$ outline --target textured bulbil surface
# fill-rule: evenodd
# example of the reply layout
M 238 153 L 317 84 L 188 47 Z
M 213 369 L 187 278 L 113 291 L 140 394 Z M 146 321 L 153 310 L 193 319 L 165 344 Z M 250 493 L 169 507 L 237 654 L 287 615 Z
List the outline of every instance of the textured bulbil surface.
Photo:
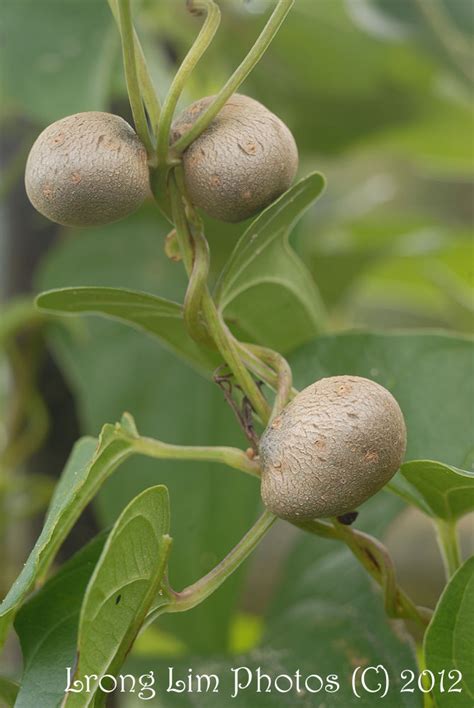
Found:
M 293 136 L 284 123 L 260 103 L 246 96 L 234 94 L 224 106 L 211 124 L 189 147 L 182 156 L 187 189 L 193 202 L 211 216 L 222 221 L 236 222 L 249 218 L 270 204 L 291 185 L 298 167 L 298 152 Z M 172 126 L 172 143 L 186 133 L 215 97 L 210 96 L 191 104 L 178 118 Z
M 25 183 L 27 194 L 34 207 L 42 214 L 51 220 L 64 225 L 83 226 L 109 223 L 121 219 L 137 209 L 148 194 L 149 182 L 146 151 L 130 125 L 119 116 L 102 112 L 85 112 L 66 117 L 50 125 L 39 135 L 30 152 L 26 166 Z
M 369 379 L 353 376 L 337 376 L 320 380 L 301 391 L 265 431 L 261 439 L 262 482 L 261 491 L 264 503 L 276 515 L 291 520 L 336 516 L 352 511 L 386 484 L 397 470 L 403 460 L 406 447 L 406 430 L 403 416 L 397 402 L 387 389 Z

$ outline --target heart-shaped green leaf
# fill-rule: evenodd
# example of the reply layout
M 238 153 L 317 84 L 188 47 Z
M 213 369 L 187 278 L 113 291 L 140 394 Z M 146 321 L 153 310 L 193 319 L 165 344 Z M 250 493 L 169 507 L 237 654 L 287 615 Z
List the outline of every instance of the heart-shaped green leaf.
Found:
M 474 574 L 474 557 L 470 557 L 454 575 L 442 595 L 425 637 L 424 648 L 426 666 L 435 676 L 433 692 L 436 704 L 440 708 L 471 708 L 474 704 Z M 440 691 L 443 684 L 444 691 Z
M 324 177 L 318 173 L 313 173 L 296 184 L 254 220 L 238 242 L 218 281 L 216 297 L 220 310 L 242 330 L 262 344 L 284 351 L 289 351 L 321 331 L 324 315 L 319 293 L 309 272 L 289 244 L 289 235 L 295 224 L 322 192 L 325 184 Z
M 147 613 L 160 590 L 160 585 L 166 569 L 171 540 L 169 534 L 169 501 L 167 488 L 161 485 L 147 489 L 131 501 L 122 513 L 111 531 L 87 588 L 81 610 L 78 635 L 78 663 L 74 676 L 73 691 L 67 693 L 64 705 L 77 708 L 90 705 L 98 688 L 98 679 L 88 683 L 88 691 L 84 690 L 86 674 L 95 674 L 99 676 L 117 673 L 130 649 Z
M 389 489 L 430 516 L 448 521 L 455 521 L 474 509 L 474 474 L 438 462 L 427 460 L 415 460 L 403 464 L 399 472 L 389 484 Z
M 122 461 L 132 454 L 132 445 L 130 433 L 133 428 L 133 421 L 125 416 L 122 426 L 108 424 L 103 427 L 99 440 L 87 437 L 77 442 L 73 449 L 53 496 L 43 529 L 23 569 L 0 606 L 0 643 L 4 639 L 15 613 L 28 593 L 34 586 L 37 580 L 45 575 L 63 541 L 81 513 L 103 483 Z
M 216 367 L 219 359 L 196 345 L 187 333 L 184 324 L 182 306 L 172 301 L 153 295 L 125 289 L 100 287 L 75 287 L 48 291 L 39 295 L 36 301 L 37 305 L 41 310 L 63 314 L 97 314 L 122 321 L 150 334 L 157 336 L 172 349 L 194 365 L 208 370 Z

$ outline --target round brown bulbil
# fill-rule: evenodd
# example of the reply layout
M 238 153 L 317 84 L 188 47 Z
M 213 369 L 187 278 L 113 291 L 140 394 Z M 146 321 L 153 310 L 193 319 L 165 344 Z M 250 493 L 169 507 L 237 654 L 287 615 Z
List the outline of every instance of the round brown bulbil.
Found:
M 289 188 L 295 176 L 298 165 L 298 152 L 293 136 L 284 123 L 260 103 L 244 95 L 234 94 L 227 102 L 205 131 L 183 153 L 183 163 L 187 190 L 194 204 L 214 218 L 228 222 L 237 222 L 249 218 L 266 207 Z M 191 104 L 173 123 L 171 138 L 173 143 L 187 132 L 212 101 L 215 96 L 210 96 Z
M 262 468 L 261 494 L 265 505 L 276 515 L 291 521 L 325 517 L 339 516 L 352 511 L 383 487 L 397 471 L 404 457 L 406 446 L 406 429 L 403 415 L 397 402 L 388 390 L 373 381 L 355 376 L 336 376 L 319 380 L 299 393 L 265 431 L 260 441 L 260 453 Z
M 25 184 L 29 200 L 39 212 L 54 222 L 69 226 L 85 226 L 109 223 L 120 219 L 135 211 L 142 203 L 149 192 L 149 176 L 145 149 L 130 125 L 119 116 L 103 112 L 85 112 L 63 118 L 50 125 L 39 135 L 30 152 L 26 165 Z

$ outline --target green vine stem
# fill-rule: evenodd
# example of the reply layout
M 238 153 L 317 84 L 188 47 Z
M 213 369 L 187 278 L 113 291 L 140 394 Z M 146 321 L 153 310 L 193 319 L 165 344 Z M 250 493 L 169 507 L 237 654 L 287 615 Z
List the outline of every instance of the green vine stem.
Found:
M 161 105 L 149 72 L 145 56 L 136 32 L 137 31 L 133 30 L 133 36 L 135 52 L 137 73 L 142 97 L 146 107 L 153 133 L 155 135 L 157 134 L 159 121 L 161 110 Z M 117 0 L 108 0 L 109 7 L 120 30 L 120 18 L 117 4 Z
M 170 130 L 174 113 L 185 84 L 191 73 L 209 46 L 220 24 L 220 10 L 213 0 L 189 0 L 188 5 L 189 10 L 197 14 L 206 13 L 206 19 L 194 43 L 182 62 L 174 78 L 164 102 L 158 128 L 157 147 L 158 165 L 165 165 L 167 161 Z
M 130 4 L 130 0 L 117 0 L 118 4 L 119 20 L 123 57 L 123 63 L 129 99 L 136 130 L 139 137 L 146 149 L 150 162 L 153 163 L 154 150 L 149 130 L 138 78 L 133 25 Z
M 209 269 L 209 254 L 207 242 L 204 237 L 195 240 L 192 236 L 183 201 L 183 196 L 175 181 L 178 172 L 177 168 L 170 177 L 171 184 L 170 189 L 172 214 L 178 243 L 183 261 L 189 280 L 184 303 L 184 318 L 187 329 L 191 337 L 197 342 L 206 346 L 213 346 L 214 342 L 205 326 L 201 316 L 201 309 L 202 301 L 207 285 L 207 280 Z
M 335 520 L 334 524 L 335 538 L 343 541 L 369 573 L 383 589 L 385 608 L 388 616 L 413 620 L 425 629 L 431 618 L 431 611 L 425 608 L 417 607 L 397 584 L 393 562 L 385 546 L 375 538 L 363 532 L 358 531 Z
M 266 383 L 269 387 L 275 391 L 278 389 L 278 374 L 274 369 L 269 366 L 250 349 L 249 350 L 248 345 L 236 340 L 236 345 L 242 359 L 248 368 L 260 379 Z M 298 391 L 293 387 L 291 390 L 291 397 L 297 396 Z
M 448 521 L 438 518 L 435 522 L 437 533 L 438 542 L 443 560 L 447 580 L 449 581 L 451 577 L 461 565 L 461 556 L 459 544 L 459 540 L 456 523 L 455 521 Z
M 233 337 L 222 318 L 215 305 L 206 286 L 202 295 L 202 314 L 208 330 L 221 355 L 230 368 L 235 377 L 263 424 L 268 422 L 271 412 L 269 405 L 249 372 L 243 363 Z M 182 195 L 178 187 L 174 173 L 170 178 L 169 186 L 170 192 L 173 216 L 178 241 L 186 270 L 189 275 L 192 271 L 193 253 L 192 237 L 189 227 Z
M 199 461 L 207 461 L 221 463 L 230 467 L 241 471 L 256 477 L 260 477 L 260 468 L 258 462 L 249 458 L 241 449 L 229 447 L 183 446 L 170 444 L 147 437 L 140 437 L 133 440 L 132 445 L 133 449 L 136 453 L 145 455 L 157 459 L 173 459 Z
M 186 611 L 201 603 L 223 584 L 226 579 L 231 575 L 252 552 L 274 523 L 277 517 L 266 509 L 257 521 L 241 540 L 217 566 L 196 582 L 180 592 L 175 592 L 171 588 L 167 588 L 171 598 L 171 602 L 166 608 L 166 612 L 174 613 Z
M 201 230 L 198 230 L 193 233 L 194 254 L 193 265 L 184 302 L 184 315 L 185 323 L 189 331 L 194 331 L 196 334 L 196 339 L 209 348 L 215 348 L 214 340 L 211 338 L 207 328 L 202 319 L 202 301 L 206 291 L 209 268 L 209 249 L 208 244 Z
M 432 613 L 430 609 L 416 606 L 397 584 L 393 562 L 385 546 L 378 540 L 367 534 L 344 525 L 335 520 L 333 525 L 326 521 L 312 520 L 308 521 L 294 522 L 296 526 L 310 533 L 327 538 L 344 542 L 367 571 L 382 588 L 384 595 L 384 604 L 388 616 L 413 620 L 425 630 L 431 619 Z
M 248 54 L 215 97 L 213 101 L 195 122 L 188 132 L 177 140 L 172 146 L 173 155 L 178 156 L 206 129 L 232 95 L 240 86 L 263 55 L 289 12 L 295 0 L 279 0 L 270 18 Z
M 276 395 L 271 416 L 271 420 L 281 412 L 288 402 L 291 397 L 293 389 L 292 384 L 292 372 L 288 363 L 284 357 L 274 350 L 254 344 L 243 344 L 247 349 L 255 354 L 260 360 L 269 365 L 274 369 L 277 375 Z

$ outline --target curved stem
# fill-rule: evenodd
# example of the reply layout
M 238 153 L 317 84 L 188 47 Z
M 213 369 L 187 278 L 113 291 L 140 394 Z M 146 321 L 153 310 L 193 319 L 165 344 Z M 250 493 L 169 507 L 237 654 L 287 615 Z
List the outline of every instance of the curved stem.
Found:
M 459 544 L 459 540 L 455 521 L 447 521 L 438 518 L 435 522 L 438 541 L 445 569 L 446 577 L 448 581 L 451 577 L 461 565 L 461 556 Z
M 184 303 L 184 318 L 187 329 L 191 337 L 196 341 L 207 346 L 214 343 L 201 317 L 201 307 L 203 296 L 207 286 L 207 280 L 209 269 L 209 257 L 207 241 L 201 237 L 197 241 L 192 238 L 182 196 L 176 182 L 176 170 L 170 178 L 172 184 L 170 189 L 172 213 L 176 231 L 176 235 L 185 268 L 189 278 L 189 282 Z
M 206 286 L 202 295 L 201 303 L 203 316 L 210 334 L 224 360 L 228 365 L 235 377 L 263 424 L 268 422 L 271 412 L 269 405 L 249 372 L 241 360 L 238 348 L 232 335 L 217 309 Z M 192 269 L 193 259 L 193 248 L 182 196 L 177 184 L 174 173 L 170 179 L 170 191 L 173 215 L 177 236 L 186 270 L 190 275 Z
M 209 268 L 209 249 L 207 241 L 199 229 L 194 235 L 194 258 L 192 271 L 190 275 L 189 282 L 184 301 L 184 318 L 188 331 L 195 333 L 197 341 L 210 348 L 215 348 L 214 341 L 210 335 L 202 319 L 202 301 L 206 291 Z
M 270 419 L 271 411 L 270 407 L 251 375 L 241 360 L 238 349 L 235 344 L 233 336 L 218 311 L 207 290 L 203 300 L 203 313 L 208 324 L 209 330 L 223 358 L 229 366 L 234 375 L 258 416 L 263 424 L 266 425 Z
M 195 122 L 188 132 L 177 140 L 172 146 L 173 154 L 179 155 L 206 129 L 232 95 L 244 81 L 263 55 L 277 32 L 294 3 L 294 0 L 279 0 L 270 18 L 253 46 L 245 58 L 220 91 L 209 106 Z
M 244 346 L 255 354 L 265 363 L 273 367 L 277 374 L 277 384 L 276 395 L 272 411 L 271 420 L 281 412 L 288 402 L 292 394 L 292 372 L 288 363 L 284 357 L 274 350 L 254 344 L 245 344 Z
M 137 71 L 133 28 L 130 4 L 130 0 L 117 0 L 118 5 L 120 28 L 122 43 L 123 61 L 126 81 L 130 104 L 137 134 L 145 147 L 148 155 L 151 158 L 153 154 L 153 146 L 151 140 L 144 107 L 141 94 Z
M 227 447 L 183 446 L 170 444 L 147 437 L 140 437 L 133 440 L 132 446 L 135 453 L 142 454 L 157 459 L 171 459 L 214 462 L 223 464 L 256 477 L 260 477 L 260 469 L 259 465 L 256 461 L 252 460 L 241 450 L 237 448 Z
M 418 608 L 396 583 L 395 571 L 392 560 L 386 548 L 381 542 L 369 535 L 346 526 L 335 521 L 335 530 L 340 539 L 344 541 L 349 548 L 374 579 L 382 586 L 384 593 L 385 608 L 389 616 L 401 617 L 413 620 L 425 628 L 429 622 L 430 616 L 429 611 L 422 608 Z
M 217 589 L 221 586 L 226 579 L 232 574 L 251 553 L 276 520 L 275 516 L 266 509 L 258 520 L 241 540 L 215 568 L 196 582 L 180 592 L 170 591 L 171 597 L 171 603 L 166 608 L 166 612 L 175 613 L 189 610 L 202 602 Z
M 425 628 L 429 624 L 432 614 L 431 610 L 416 606 L 401 588 L 397 585 L 394 566 L 388 551 L 381 542 L 369 535 L 341 524 L 336 519 L 332 525 L 328 521 L 316 520 L 293 522 L 294 525 L 312 534 L 335 540 L 343 541 L 368 572 L 383 589 L 385 609 L 389 616 L 413 620 Z
M 180 95 L 189 76 L 210 44 L 220 24 L 220 10 L 213 0 L 190 0 L 189 9 L 198 13 L 206 12 L 206 19 L 194 43 L 181 64 L 174 78 L 166 98 L 164 102 L 158 129 L 157 146 L 157 152 L 158 164 L 162 165 L 166 163 L 168 154 L 169 137 L 172 120 Z
M 160 103 L 152 80 L 149 72 L 145 56 L 136 32 L 134 29 L 133 34 L 137 73 L 143 99 L 149 118 L 153 133 L 153 135 L 157 135 L 159 121 L 161 109 Z M 117 0 L 108 0 L 109 7 L 120 30 L 120 19 L 117 4 Z

